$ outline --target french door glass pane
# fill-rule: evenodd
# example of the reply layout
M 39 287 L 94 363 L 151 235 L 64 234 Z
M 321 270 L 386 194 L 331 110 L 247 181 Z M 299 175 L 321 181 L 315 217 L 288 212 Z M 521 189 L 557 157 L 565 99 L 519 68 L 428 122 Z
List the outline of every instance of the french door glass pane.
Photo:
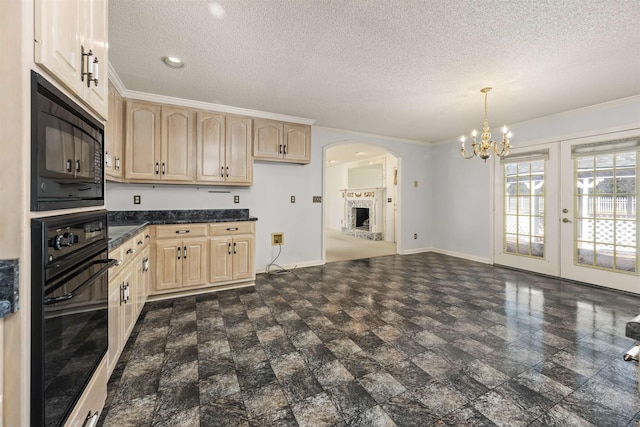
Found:
M 506 253 L 543 258 L 545 237 L 544 230 L 545 217 L 544 212 L 545 188 L 545 160 L 532 160 L 504 164 L 504 192 L 505 196 L 504 211 L 504 228 L 505 232 L 504 251 Z
M 620 153 L 594 154 L 577 157 L 574 162 L 576 182 L 575 189 L 575 224 L 576 228 L 575 259 L 577 264 L 616 271 L 637 273 L 638 267 L 636 234 L 638 217 L 636 208 L 637 188 L 638 153 L 634 151 Z

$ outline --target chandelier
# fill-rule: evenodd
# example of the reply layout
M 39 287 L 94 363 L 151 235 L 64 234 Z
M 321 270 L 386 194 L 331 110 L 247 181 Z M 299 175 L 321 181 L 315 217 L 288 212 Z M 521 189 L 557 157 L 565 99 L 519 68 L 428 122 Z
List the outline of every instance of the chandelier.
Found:
M 465 145 L 465 136 L 460 137 L 461 145 L 461 154 L 465 159 L 469 159 L 475 156 L 479 157 L 485 161 L 490 158 L 493 153 L 500 157 L 504 157 L 508 155 L 511 148 L 510 139 L 512 135 L 508 130 L 506 126 L 502 127 L 503 136 L 500 144 L 491 139 L 491 135 L 487 115 L 487 93 L 493 89 L 488 87 L 481 89 L 480 93 L 484 93 L 485 98 L 484 109 L 485 115 L 484 119 L 483 130 L 480 136 L 480 142 L 476 142 L 477 131 L 474 129 L 471 134 L 472 136 L 471 152 L 467 152 Z

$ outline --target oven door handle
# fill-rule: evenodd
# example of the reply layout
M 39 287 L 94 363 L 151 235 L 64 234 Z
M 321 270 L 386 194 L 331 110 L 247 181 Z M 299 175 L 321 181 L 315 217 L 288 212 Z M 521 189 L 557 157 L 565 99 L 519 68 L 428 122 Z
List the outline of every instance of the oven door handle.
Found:
M 101 263 L 106 265 L 98 271 L 77 287 L 72 291 L 64 295 L 44 299 L 43 302 L 44 305 L 48 305 L 55 304 L 61 302 L 67 301 L 75 297 L 80 289 L 86 286 L 92 282 L 98 277 L 106 272 L 110 268 L 118 263 L 118 260 L 114 259 L 107 259 L 103 260 L 98 260 L 94 262 L 96 264 Z

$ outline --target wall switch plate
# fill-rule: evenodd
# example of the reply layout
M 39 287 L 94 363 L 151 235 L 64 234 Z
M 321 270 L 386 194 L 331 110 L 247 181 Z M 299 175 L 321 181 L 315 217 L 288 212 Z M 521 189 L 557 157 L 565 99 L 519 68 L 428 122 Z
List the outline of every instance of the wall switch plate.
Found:
M 295 203 L 295 196 L 291 196 L 291 203 Z
M 235 204 L 239 203 L 239 195 L 234 195 L 234 203 L 237 203 Z
M 321 203 L 322 201 L 322 196 L 313 196 L 313 203 Z
M 137 205 L 141 204 L 141 196 L 139 195 L 134 195 L 133 198 L 133 203 Z
M 416 181 L 418 180 L 414 181 L 414 187 L 417 188 L 418 188 L 418 181 Z
M 271 233 L 271 236 L 272 246 L 284 245 L 284 233 L 282 232 L 278 232 L 276 233 Z

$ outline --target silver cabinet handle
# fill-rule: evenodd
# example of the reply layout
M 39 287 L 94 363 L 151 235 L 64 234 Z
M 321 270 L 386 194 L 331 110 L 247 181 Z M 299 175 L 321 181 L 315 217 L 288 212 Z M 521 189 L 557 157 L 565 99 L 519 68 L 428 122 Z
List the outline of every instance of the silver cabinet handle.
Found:
M 279 146 L 279 154 L 282 154 L 283 150 L 283 146 L 281 143 Z
M 139 241 L 138 240 L 137 245 L 143 245 L 143 241 Z
M 146 236 L 145 234 L 145 239 L 150 239 L 151 237 L 151 236 L 147 234 Z
M 90 411 L 82 426 L 83 427 L 95 427 L 99 419 L 99 414 L 100 413 L 96 412 L 92 415 Z
M 80 172 L 81 164 L 80 165 L 80 160 L 76 160 L 76 172 Z
M 222 166 L 221 169 L 221 177 L 224 177 L 224 166 Z
M 135 253 L 135 249 L 131 248 L 129 248 L 126 252 L 126 254 L 130 254 Z
M 226 170 L 226 176 L 228 179 L 229 175 L 229 168 L 227 165 Z
M 284 153 L 282 153 L 286 155 L 287 153 L 287 145 L 284 145 Z
M 165 164 L 163 161 L 162 166 L 162 173 L 164 176 L 165 172 Z
M 228 243 L 228 254 L 231 255 L 231 243 Z
M 155 166 L 155 174 L 158 175 L 159 173 L 159 165 L 156 161 Z
M 225 230 L 230 231 L 237 231 L 238 229 L 238 227 L 234 227 L 232 228 L 228 228 Z
M 183 259 L 187 259 L 187 248 L 185 245 L 183 248 Z
M 175 233 L 178 234 L 186 234 L 190 232 L 190 230 L 176 230 Z
M 180 260 L 181 258 L 181 247 L 178 247 L 177 250 L 177 259 Z
M 66 166 L 67 172 L 72 172 L 72 160 L 70 159 L 67 160 L 67 164 Z
M 236 248 L 236 244 L 234 241 L 233 246 L 233 253 L 235 254 L 237 253 Z

